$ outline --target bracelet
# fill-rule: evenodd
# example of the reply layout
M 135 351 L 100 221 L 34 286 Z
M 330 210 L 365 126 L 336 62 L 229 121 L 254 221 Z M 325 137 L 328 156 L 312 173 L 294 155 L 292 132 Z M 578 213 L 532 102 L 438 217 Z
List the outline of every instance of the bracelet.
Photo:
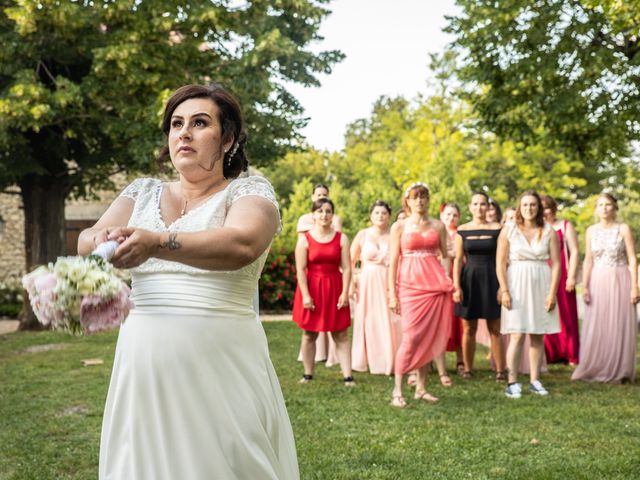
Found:
M 503 291 L 502 290 L 501 295 L 507 294 L 510 295 L 510 292 L 507 290 Z

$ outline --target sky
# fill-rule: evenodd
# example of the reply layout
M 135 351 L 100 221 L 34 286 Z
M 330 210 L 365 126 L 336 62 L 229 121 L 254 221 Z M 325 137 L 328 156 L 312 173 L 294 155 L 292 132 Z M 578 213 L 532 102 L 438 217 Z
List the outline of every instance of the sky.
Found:
M 428 93 L 427 82 L 429 53 L 441 53 L 452 38 L 441 30 L 446 24 L 445 15 L 453 15 L 457 10 L 454 0 L 333 0 L 328 8 L 333 11 L 323 22 L 319 32 L 324 40 L 311 46 L 313 51 L 338 49 L 347 56 L 343 61 L 335 65 L 331 74 L 319 76 L 321 87 L 304 88 L 298 85 L 287 85 L 288 90 L 296 96 L 305 109 L 304 116 L 310 118 L 308 125 L 301 131 L 311 146 L 323 150 L 337 151 L 343 149 L 346 126 L 357 119 L 369 117 L 374 103 L 381 95 L 394 96 L 400 95 L 412 100 L 420 93 Z

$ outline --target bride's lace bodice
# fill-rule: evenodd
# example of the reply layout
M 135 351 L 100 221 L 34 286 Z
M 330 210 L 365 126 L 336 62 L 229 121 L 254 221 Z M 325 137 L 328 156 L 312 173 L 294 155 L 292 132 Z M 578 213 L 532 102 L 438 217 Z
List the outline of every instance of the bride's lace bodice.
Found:
M 128 223 L 128 226 L 156 232 L 197 232 L 222 227 L 229 209 L 234 202 L 246 196 L 258 196 L 266 199 L 278 207 L 273 187 L 265 178 L 257 176 L 233 179 L 225 189 L 214 194 L 204 202 L 167 226 L 161 216 L 160 201 L 162 191 L 165 185 L 161 180 L 150 178 L 143 178 L 135 180 L 122 191 L 121 196 L 129 198 L 135 202 L 133 211 Z M 211 272 L 184 264 L 155 258 L 151 258 L 137 267 L 131 269 L 131 275 L 162 272 L 173 273 L 207 274 Z M 268 248 L 260 257 L 250 264 L 238 270 L 225 273 L 258 279 L 268 252 Z

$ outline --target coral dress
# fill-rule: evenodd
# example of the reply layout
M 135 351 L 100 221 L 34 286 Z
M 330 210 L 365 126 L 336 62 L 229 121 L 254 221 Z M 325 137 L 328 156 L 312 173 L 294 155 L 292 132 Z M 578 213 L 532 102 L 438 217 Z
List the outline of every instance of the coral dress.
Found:
M 315 310 L 303 308 L 302 294 L 298 285 L 296 289 L 293 308 L 293 320 L 301 329 L 316 332 L 330 332 L 344 330 L 350 326 L 350 310 L 348 305 L 340 309 L 336 307 L 343 288 L 342 275 L 340 271 L 341 259 L 341 232 L 336 232 L 332 240 L 324 243 L 315 240 L 307 231 L 305 235 L 308 243 L 308 259 L 306 271 L 309 293 L 314 302 Z
M 637 323 L 635 306 L 630 303 L 631 279 L 623 237 L 619 234 L 620 224 L 605 229 L 599 225 L 591 226 L 591 249 L 594 263 L 589 285 L 591 300 L 585 307 L 582 336 L 582 350 L 580 363 L 572 375 L 572 379 L 602 382 L 618 382 L 624 379 L 634 381 L 636 376 Z
M 276 374 L 269 357 L 267 339 L 252 303 L 259 275 L 267 255 L 267 250 L 257 260 L 242 268 L 231 271 L 207 271 L 179 263 L 151 258 L 131 271 L 134 308 L 120 329 L 102 425 L 99 471 L 99 480 L 151 479 L 156 480 L 263 479 L 294 480 L 299 478 L 293 434 Z M 128 225 L 156 232 L 195 232 L 222 227 L 231 204 L 245 196 L 261 196 L 276 204 L 273 189 L 267 181 L 257 176 L 232 180 L 227 187 L 168 226 L 161 218 L 159 204 L 164 183 L 154 179 L 139 179 L 126 188 L 122 196 L 131 199 L 134 208 Z
M 562 229 L 556 230 L 561 248 L 560 252 L 561 260 L 561 272 L 557 295 L 557 305 L 560 318 L 561 332 L 557 334 L 551 334 L 545 335 L 544 340 L 546 361 L 549 363 L 568 362 L 574 364 L 578 364 L 579 360 L 579 347 L 580 343 L 577 305 L 575 289 L 573 292 L 566 292 L 566 284 L 568 276 L 568 251 L 565 240 L 567 221 L 565 220 L 562 225 Z
M 368 234 L 369 230 L 365 230 L 361 253 L 361 271 L 359 279 L 358 297 L 354 317 L 352 345 L 352 368 L 357 371 L 369 371 L 373 374 L 383 374 L 390 375 L 394 371 L 393 366 L 401 335 L 401 324 L 399 316 L 390 311 L 387 302 L 387 282 L 389 256 L 388 247 L 388 242 L 375 242 L 370 239 Z
M 402 325 L 402 341 L 396 356 L 395 374 L 404 374 L 422 366 L 445 351 L 450 334 L 453 311 L 452 291 L 453 286 L 438 258 L 440 251 L 439 234 L 432 229 L 425 232 L 407 232 L 402 234 L 400 245 L 401 252 L 397 283 Z

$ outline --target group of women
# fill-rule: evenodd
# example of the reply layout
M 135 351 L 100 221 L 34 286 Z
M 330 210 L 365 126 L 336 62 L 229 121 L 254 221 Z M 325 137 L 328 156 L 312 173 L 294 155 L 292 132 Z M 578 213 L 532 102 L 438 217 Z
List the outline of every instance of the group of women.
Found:
M 634 306 L 638 301 L 637 265 L 631 228 L 616 221 L 617 200 L 607 192 L 599 195 L 595 212 L 599 221 L 587 230 L 583 277 L 585 306 L 581 352 L 575 287 L 579 265 L 578 238 L 571 223 L 557 218 L 557 203 L 551 198 L 529 190 L 521 194 L 516 208 L 507 209 L 503 218 L 499 206 L 484 193 L 472 194 L 469 205 L 472 221 L 458 226 L 461 211 L 454 202 L 441 205 L 440 220 L 429 217 L 429 188 L 420 182 L 409 185 L 403 196 L 403 215 L 391 226 L 391 207 L 379 200 L 370 209 L 371 226 L 357 233 L 351 246 L 340 229 L 326 185 L 316 185 L 311 215 L 298 222 L 300 235 L 296 249 L 298 284 L 294 304 L 293 319 L 304 331 L 301 351 L 304 365 L 303 383 L 312 381 L 316 357 L 314 342 L 320 332 L 331 332 L 346 385 L 355 385 L 351 370 L 396 376 L 390 405 L 401 408 L 407 404 L 402 391 L 404 375 L 410 374 L 416 400 L 438 401 L 426 388 L 427 370 L 431 363 L 436 365 L 443 387 L 453 383 L 446 371 L 444 357 L 446 351 L 456 352 L 458 374 L 465 379 L 472 378 L 478 324 L 486 326 L 496 382 L 506 382 L 505 396 L 518 399 L 523 395 L 518 373 L 529 372 L 528 390 L 533 394 L 548 395 L 539 377 L 544 364 L 562 362 L 574 366 L 573 379 L 604 382 L 634 381 L 637 326 Z M 347 330 L 350 325 L 349 297 L 355 302 L 352 344 L 348 340 Z M 351 275 L 360 261 L 360 274 Z

